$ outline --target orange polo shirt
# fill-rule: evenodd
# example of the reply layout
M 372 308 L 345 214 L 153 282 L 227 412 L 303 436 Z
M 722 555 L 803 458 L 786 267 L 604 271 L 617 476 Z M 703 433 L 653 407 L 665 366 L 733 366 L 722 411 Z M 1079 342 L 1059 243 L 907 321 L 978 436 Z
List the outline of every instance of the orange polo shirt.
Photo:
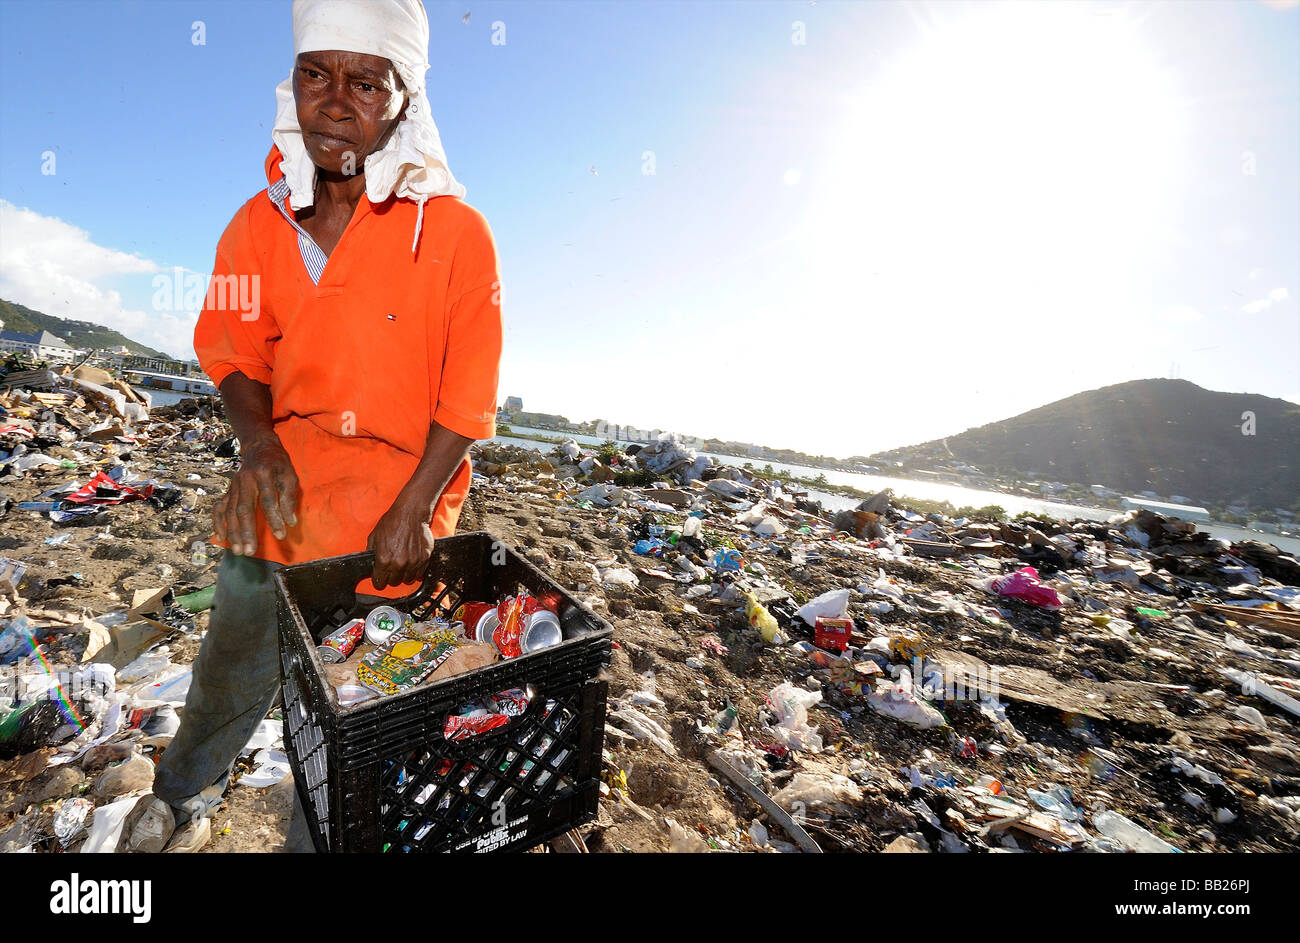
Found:
M 297 525 L 277 541 L 259 508 L 256 557 L 286 564 L 364 550 L 369 534 L 412 475 L 421 457 L 431 421 L 471 439 L 490 438 L 493 434 L 502 333 L 496 253 L 489 228 L 482 215 L 456 197 L 435 197 L 426 202 L 417 253 L 411 251 L 418 205 L 392 197 L 377 205 L 362 196 L 344 233 L 314 284 L 295 228 L 268 195 L 269 188 L 251 199 L 237 212 L 219 241 L 207 302 L 195 328 L 195 348 L 201 366 L 217 386 L 235 370 L 270 386 L 274 427 L 302 484 Z M 451 535 L 469 489 L 471 470 L 468 458 L 458 469 L 438 501 L 430 524 L 435 537 Z M 273 147 L 266 161 L 268 183 L 279 183 L 281 154 Z

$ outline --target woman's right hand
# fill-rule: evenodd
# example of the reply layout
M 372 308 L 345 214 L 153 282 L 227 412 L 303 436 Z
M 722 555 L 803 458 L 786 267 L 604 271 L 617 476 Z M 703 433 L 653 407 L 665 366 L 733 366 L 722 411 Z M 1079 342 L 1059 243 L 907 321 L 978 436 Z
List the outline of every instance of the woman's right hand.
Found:
M 253 556 L 257 549 L 256 513 L 259 506 L 276 538 L 284 539 L 288 527 L 297 526 L 297 510 L 300 494 L 298 478 L 287 453 L 277 436 L 272 432 L 246 444 L 241 441 L 241 466 L 234 476 L 226 494 L 214 504 L 212 513 L 215 538 L 226 543 L 235 555 Z

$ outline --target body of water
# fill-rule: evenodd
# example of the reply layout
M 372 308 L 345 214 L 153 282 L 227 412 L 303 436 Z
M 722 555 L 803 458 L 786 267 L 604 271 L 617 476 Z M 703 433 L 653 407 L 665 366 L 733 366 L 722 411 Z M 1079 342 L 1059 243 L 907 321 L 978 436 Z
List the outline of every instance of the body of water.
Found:
M 1025 496 L 978 489 L 944 482 L 915 480 L 810 467 L 704 452 L 720 463 L 739 467 L 748 461 L 760 468 L 770 464 L 774 470 L 810 479 L 822 473 L 831 484 L 850 486 L 871 494 L 889 488 L 897 495 L 935 501 L 946 501 L 957 507 L 998 505 L 1013 516 L 1022 512 L 1062 519 L 1080 518 L 1103 521 L 1125 512 L 1115 509 L 1073 505 Z M 1198 522 L 1198 529 L 1231 541 L 1254 539 L 1274 544 L 1288 553 L 1300 555 L 1300 539 L 1262 533 L 1228 525 Z M 860 499 L 819 491 L 809 486 L 809 495 L 832 511 L 856 507 Z M 508 436 L 498 436 L 492 441 L 550 452 L 552 444 Z M 607 440 L 592 436 L 568 435 L 582 445 L 599 446 Z M 525 433 L 563 437 L 562 433 L 518 427 L 511 427 Z
M 132 387 L 139 392 L 148 393 L 152 406 L 172 405 L 185 398 L 197 398 L 194 394 L 178 391 L 146 387 Z

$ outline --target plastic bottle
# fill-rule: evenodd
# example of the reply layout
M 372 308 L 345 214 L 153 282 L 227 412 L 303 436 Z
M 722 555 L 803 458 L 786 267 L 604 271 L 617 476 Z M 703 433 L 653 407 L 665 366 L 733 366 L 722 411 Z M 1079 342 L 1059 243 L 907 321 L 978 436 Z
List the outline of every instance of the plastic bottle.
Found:
M 1181 853 L 1181 850 L 1171 845 L 1149 831 L 1118 813 L 1107 811 L 1100 811 L 1093 816 L 1093 822 L 1097 831 L 1131 851 L 1145 853 Z
M 728 735 L 734 730 L 739 733 L 736 723 L 738 716 L 738 709 L 728 701 L 727 706 L 713 717 L 713 726 L 716 733 L 724 736 Z
M 1031 788 L 1027 789 L 1027 795 L 1039 807 L 1065 821 L 1070 822 L 1078 822 L 1081 818 L 1081 813 L 1072 803 L 1062 787 L 1055 785 L 1048 787 L 1047 791 L 1042 791 Z

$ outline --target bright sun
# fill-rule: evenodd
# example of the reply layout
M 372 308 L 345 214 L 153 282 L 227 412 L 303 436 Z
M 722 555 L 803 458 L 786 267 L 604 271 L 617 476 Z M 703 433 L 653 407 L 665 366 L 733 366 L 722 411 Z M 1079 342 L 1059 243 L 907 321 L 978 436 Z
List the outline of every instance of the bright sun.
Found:
M 975 8 L 942 5 L 915 45 L 881 68 L 851 101 L 845 121 L 832 137 L 805 235 L 816 257 L 842 274 L 861 273 L 843 299 L 887 304 L 895 312 L 932 316 L 947 305 L 964 316 L 1003 313 L 1050 297 L 1083 313 L 1109 295 L 1129 293 L 1155 255 L 1168 249 L 1176 216 L 1180 112 L 1168 70 L 1160 68 L 1143 42 L 1139 23 L 1118 13 L 1104 13 L 1079 4 L 1038 3 Z

